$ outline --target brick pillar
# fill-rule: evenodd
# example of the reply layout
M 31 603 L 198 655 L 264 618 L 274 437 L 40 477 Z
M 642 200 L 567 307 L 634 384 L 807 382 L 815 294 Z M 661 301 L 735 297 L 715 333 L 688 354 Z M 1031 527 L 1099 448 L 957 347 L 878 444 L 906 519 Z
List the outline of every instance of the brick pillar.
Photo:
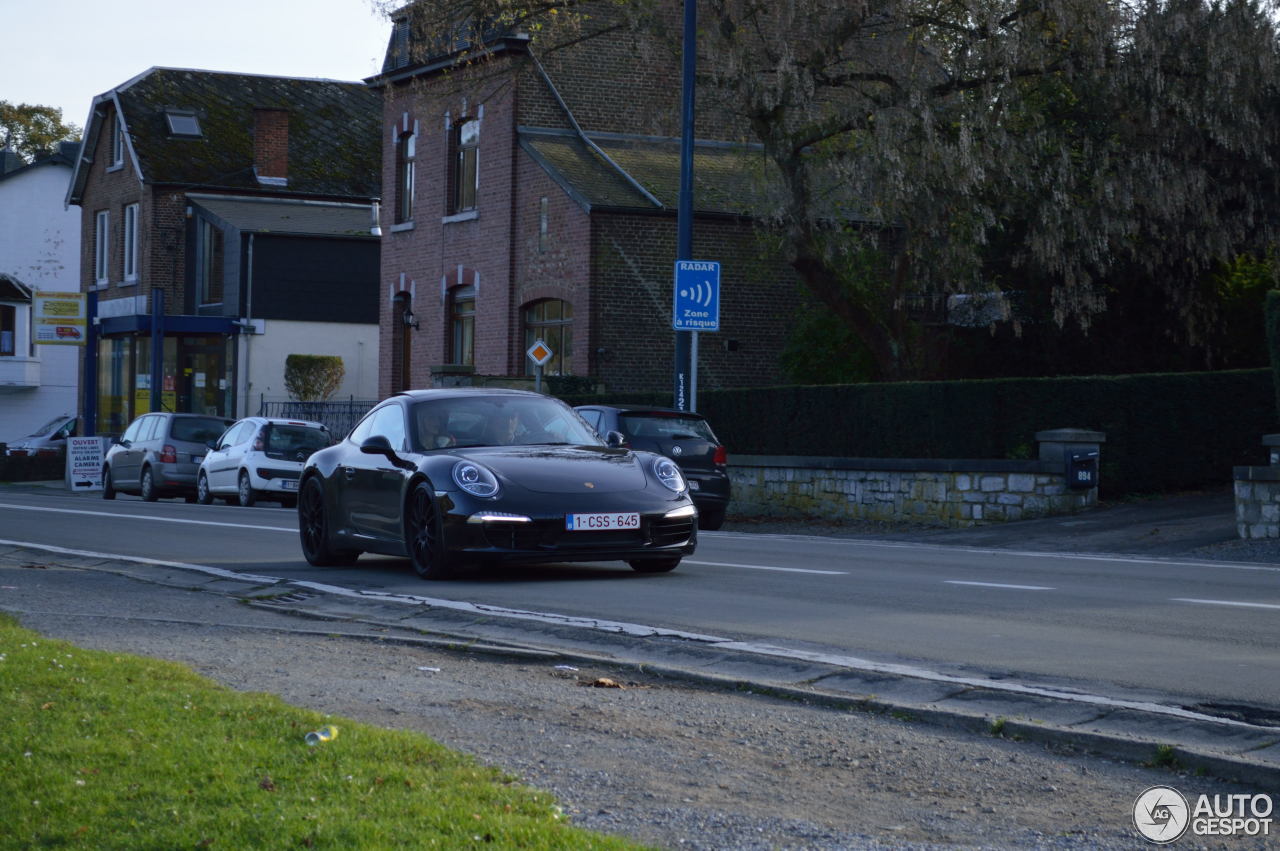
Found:
M 254 108 L 254 162 L 256 174 L 259 179 L 269 179 L 283 180 L 288 178 L 289 115 L 287 110 L 271 108 Z

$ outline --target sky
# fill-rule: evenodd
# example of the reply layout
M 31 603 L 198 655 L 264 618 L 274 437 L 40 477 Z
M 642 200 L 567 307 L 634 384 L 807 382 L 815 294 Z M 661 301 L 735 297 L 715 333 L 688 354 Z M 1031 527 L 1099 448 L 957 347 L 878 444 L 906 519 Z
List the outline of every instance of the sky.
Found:
M 83 128 L 94 98 L 154 66 L 357 81 L 379 72 L 391 29 L 387 19 L 373 10 L 370 0 L 216 0 L 212 3 L 189 0 L 63 0 L 46 4 L 37 0 L 0 0 L 0 100 L 60 108 L 65 122 Z

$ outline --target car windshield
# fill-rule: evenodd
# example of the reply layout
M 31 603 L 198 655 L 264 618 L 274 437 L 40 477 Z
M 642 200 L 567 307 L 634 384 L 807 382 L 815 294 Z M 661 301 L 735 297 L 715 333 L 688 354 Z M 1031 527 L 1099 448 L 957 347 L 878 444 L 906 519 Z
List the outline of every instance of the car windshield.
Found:
M 412 439 L 417 451 L 455 447 L 499 445 L 545 445 L 550 444 L 601 445 L 602 441 L 569 407 L 555 399 L 501 396 L 444 399 L 418 402 L 411 408 Z
M 674 413 L 670 414 L 657 412 L 647 413 L 632 412 L 620 415 L 620 423 L 623 433 L 628 437 L 668 439 L 699 438 L 716 443 L 715 436 L 707 422 L 703 419 Z
M 66 416 L 60 416 L 51 420 L 29 435 L 29 437 L 39 437 L 51 433 L 67 422 L 69 418 Z
M 197 417 L 175 417 L 172 423 L 170 431 L 170 439 L 198 443 L 205 443 L 217 439 L 227 429 L 228 421 L 220 419 Z
M 271 425 L 268 431 L 265 452 L 294 453 L 301 451 L 308 453 L 327 447 L 331 443 L 327 432 L 313 426 L 277 423 Z

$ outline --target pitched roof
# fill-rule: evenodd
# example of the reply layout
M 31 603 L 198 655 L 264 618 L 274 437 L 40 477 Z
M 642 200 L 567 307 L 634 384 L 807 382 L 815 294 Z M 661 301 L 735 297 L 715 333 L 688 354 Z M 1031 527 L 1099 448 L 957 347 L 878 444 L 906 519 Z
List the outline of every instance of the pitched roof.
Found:
M 0 302 L 16 302 L 27 303 L 32 301 L 32 290 L 16 278 L 5 273 L 0 273 Z
M 519 129 L 519 143 L 566 191 L 587 209 L 602 208 L 645 210 L 677 210 L 680 185 L 680 140 L 666 138 L 590 133 L 585 137 L 572 131 L 523 127 Z M 753 216 L 763 211 L 763 186 L 759 177 L 765 170 L 758 146 L 698 141 L 694 148 L 694 206 L 701 213 Z
M 153 68 L 97 98 L 86 126 L 84 150 L 90 156 L 103 129 L 107 111 L 100 107 L 113 102 L 122 116 L 134 165 L 142 182 L 233 190 L 262 190 L 254 171 L 254 109 L 285 109 L 289 115 L 288 187 L 273 187 L 278 194 L 323 196 L 369 200 L 380 195 L 381 97 L 361 83 L 168 68 Z M 200 124 L 200 136 L 171 135 L 165 114 L 170 111 L 193 112 Z M 79 165 L 68 198 L 74 203 L 82 196 L 87 169 Z
M 197 207 L 243 232 L 327 236 L 360 236 L 372 239 L 370 207 L 366 204 L 349 204 L 274 198 L 250 198 L 192 194 L 188 196 Z

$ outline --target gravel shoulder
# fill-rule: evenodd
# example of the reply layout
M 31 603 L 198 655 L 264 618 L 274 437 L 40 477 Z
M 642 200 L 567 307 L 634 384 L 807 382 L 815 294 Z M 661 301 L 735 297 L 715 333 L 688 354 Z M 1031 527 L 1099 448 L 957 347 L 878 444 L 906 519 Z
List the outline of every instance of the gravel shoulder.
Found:
M 723 690 L 604 666 L 567 668 L 554 658 L 521 658 L 451 650 L 352 623 L 327 625 L 245 605 L 214 594 L 172 589 L 97 570 L 64 567 L 44 557 L 0 551 L 0 606 L 31 629 L 84 646 L 175 660 L 235 689 L 276 693 L 292 703 L 372 724 L 415 730 L 556 793 L 575 823 L 661 847 L 703 849 L 980 847 L 985 848 L 1144 848 L 1131 823 L 1133 800 L 1151 785 L 1169 784 L 1188 795 L 1267 791 L 988 736 L 939 729 L 903 718 L 834 709 L 765 695 Z M 1207 846 L 1183 839 L 1182 847 L 1265 848 L 1259 840 L 1231 839 Z M 336 635 L 364 630 L 364 638 Z

